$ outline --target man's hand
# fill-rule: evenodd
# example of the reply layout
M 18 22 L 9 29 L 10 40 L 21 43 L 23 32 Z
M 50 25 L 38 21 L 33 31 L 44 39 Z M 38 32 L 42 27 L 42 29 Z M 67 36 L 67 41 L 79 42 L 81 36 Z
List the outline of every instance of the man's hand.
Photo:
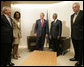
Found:
M 37 34 L 35 32 L 34 36 L 37 37 Z

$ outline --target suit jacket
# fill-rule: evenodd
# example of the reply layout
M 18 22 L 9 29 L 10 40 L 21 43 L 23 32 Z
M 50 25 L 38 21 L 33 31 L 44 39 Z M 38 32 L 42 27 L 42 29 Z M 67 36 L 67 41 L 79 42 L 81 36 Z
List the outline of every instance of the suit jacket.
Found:
M 1 18 L 1 23 L 0 21 L 1 28 L 0 33 L 1 39 L 1 43 L 12 43 L 13 41 L 13 27 L 12 26 L 14 25 L 11 26 L 5 15 L 2 15 Z M 12 25 L 12 21 L 11 19 L 11 23 Z
M 21 34 L 21 22 L 19 26 L 18 25 L 17 23 L 18 23 L 14 18 L 13 21 L 13 36 L 16 38 L 21 38 L 22 37 Z
M 74 23 L 73 24 L 73 20 L 75 13 L 71 15 L 71 35 L 72 39 L 79 40 L 83 39 L 83 11 L 81 9 L 78 14 Z
M 49 34 L 49 30 L 48 21 L 47 22 L 44 18 L 43 27 L 42 29 L 41 26 L 41 19 L 37 20 L 36 19 L 36 23 L 34 33 L 38 33 L 37 34 L 38 37 L 42 35 Z
M 57 38 L 57 36 L 60 36 L 61 38 L 62 30 L 62 22 L 61 21 L 57 19 L 57 21 L 56 22 L 52 21 L 50 30 L 50 34 L 53 38 Z

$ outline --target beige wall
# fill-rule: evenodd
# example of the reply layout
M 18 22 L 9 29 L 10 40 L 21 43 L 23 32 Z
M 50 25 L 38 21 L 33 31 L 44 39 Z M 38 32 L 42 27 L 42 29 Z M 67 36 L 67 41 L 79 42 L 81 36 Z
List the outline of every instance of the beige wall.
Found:
M 71 37 L 71 32 L 70 34 L 71 29 L 70 25 L 71 27 L 70 18 L 71 14 L 73 14 L 72 5 L 74 2 L 79 2 L 80 6 L 80 9 L 83 10 L 83 1 L 67 1 L 69 2 L 65 2 L 60 4 L 54 4 L 50 7 L 52 8 L 49 8 L 50 18 L 51 22 L 53 20 L 52 17 L 53 13 L 57 13 L 58 15 L 58 19 L 60 19 L 61 20 L 63 25 L 62 28 L 63 29 L 62 32 L 62 36 L 66 36 L 67 38 L 67 36 Z

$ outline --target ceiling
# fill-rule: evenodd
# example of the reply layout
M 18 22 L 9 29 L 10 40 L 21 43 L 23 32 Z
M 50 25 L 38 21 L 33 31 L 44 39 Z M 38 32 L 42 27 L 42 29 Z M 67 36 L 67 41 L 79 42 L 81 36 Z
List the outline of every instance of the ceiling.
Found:
M 62 1 L 13 1 L 10 3 L 15 4 L 50 4 L 64 2 Z

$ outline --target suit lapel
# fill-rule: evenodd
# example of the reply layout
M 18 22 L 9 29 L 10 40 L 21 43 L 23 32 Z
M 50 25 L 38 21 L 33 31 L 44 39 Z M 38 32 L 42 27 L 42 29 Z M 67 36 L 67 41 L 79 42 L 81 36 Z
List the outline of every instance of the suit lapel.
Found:
M 45 23 L 45 18 L 43 21 L 43 28 Z M 40 28 L 41 26 L 41 18 L 40 20 Z
M 44 18 L 43 25 L 44 27 L 45 21 L 45 20 Z
M 40 24 L 40 28 L 41 26 L 41 19 L 39 20 Z
M 73 14 L 71 18 L 72 20 L 73 23 L 74 14 Z
M 9 19 L 11 19 L 11 24 L 13 28 L 12 18 Z
M 11 27 L 12 27 L 9 23 L 9 22 L 6 17 L 7 16 L 3 15 L 4 19 L 8 22 L 5 24 L 7 24 Z M 11 21 L 12 21 L 12 20 L 11 19 Z M 12 22 L 11 23 L 12 25 Z
M 58 18 L 57 21 L 56 20 L 55 25 L 58 23 Z
M 76 22 L 80 15 L 80 10 L 76 18 L 74 24 Z M 75 14 L 74 13 L 74 15 L 75 15 Z M 73 16 L 73 18 L 74 18 L 74 17 Z

